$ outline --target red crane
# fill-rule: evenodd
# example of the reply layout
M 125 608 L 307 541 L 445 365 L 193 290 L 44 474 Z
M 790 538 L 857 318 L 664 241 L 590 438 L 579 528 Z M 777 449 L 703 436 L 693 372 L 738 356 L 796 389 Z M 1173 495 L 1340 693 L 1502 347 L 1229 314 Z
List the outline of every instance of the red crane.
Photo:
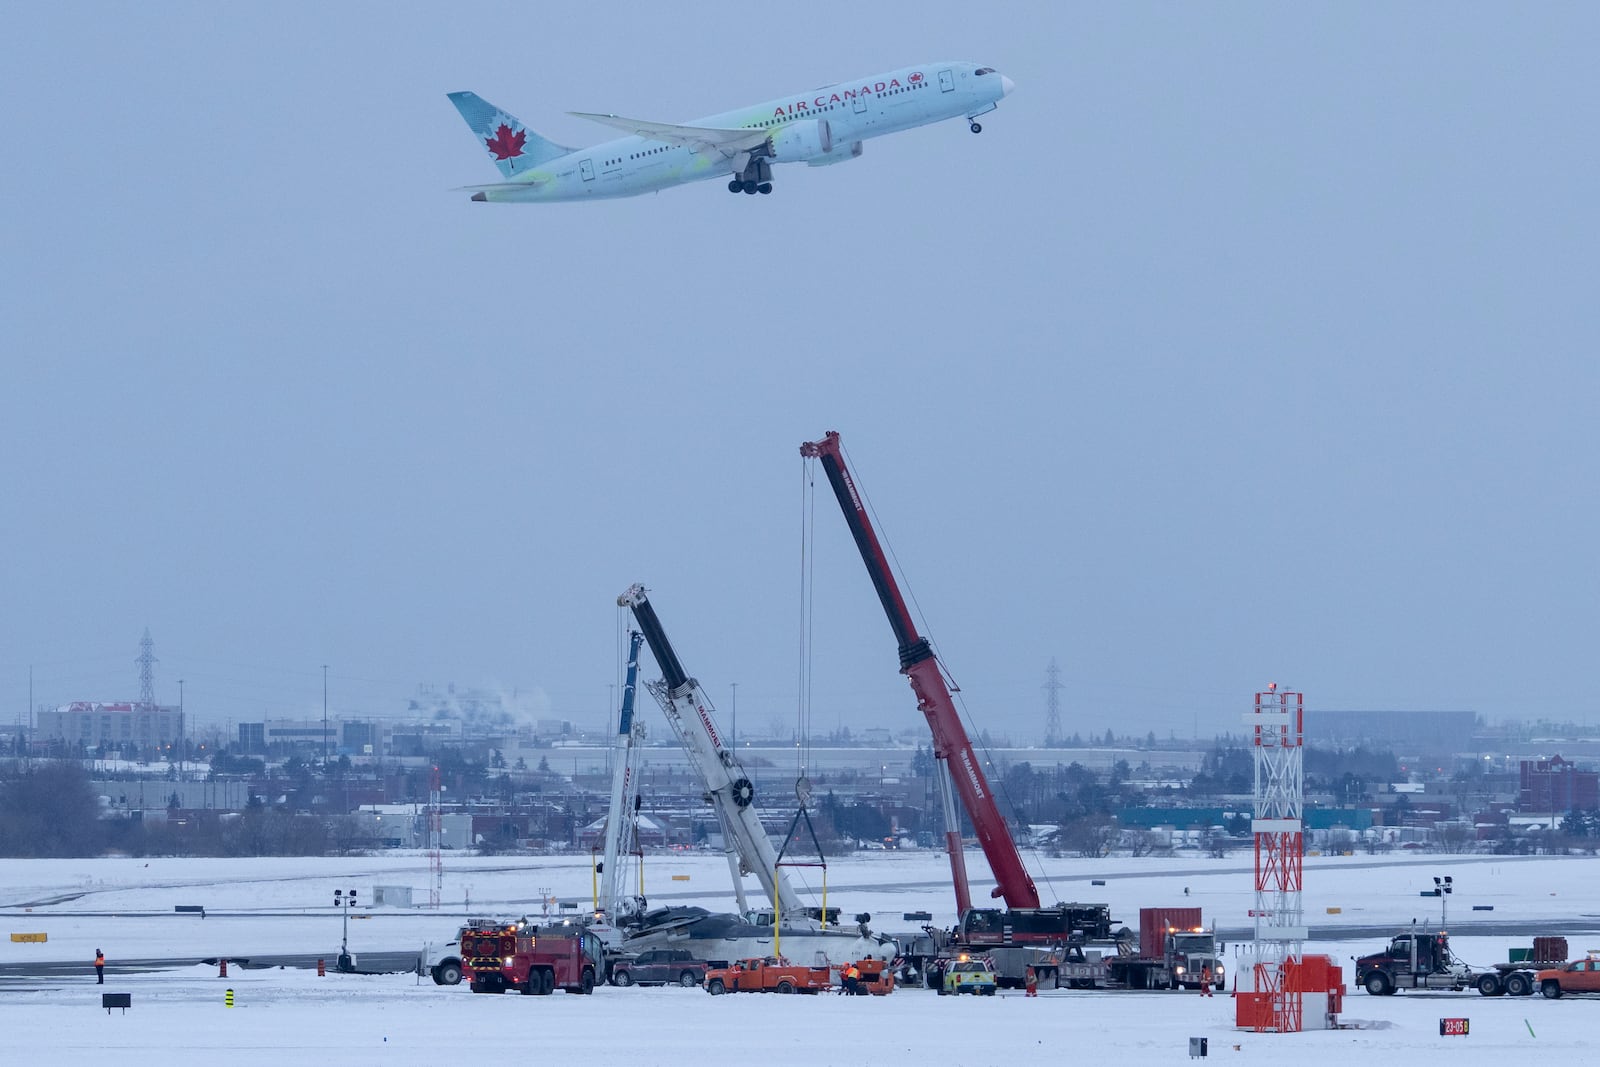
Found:
M 829 431 L 822 440 L 801 444 L 801 456 L 819 459 L 833 489 L 898 642 L 901 673 L 906 675 L 933 735 L 933 749 L 944 779 L 952 779 L 976 830 L 978 839 L 998 883 L 991 896 L 1003 897 L 1008 908 L 1039 909 L 1040 900 L 1034 881 L 1026 871 L 958 714 L 936 658 L 927 641 L 917 631 L 868 516 L 864 503 L 844 462 L 838 432 Z M 958 825 L 947 810 L 947 839 L 959 914 L 972 909 Z

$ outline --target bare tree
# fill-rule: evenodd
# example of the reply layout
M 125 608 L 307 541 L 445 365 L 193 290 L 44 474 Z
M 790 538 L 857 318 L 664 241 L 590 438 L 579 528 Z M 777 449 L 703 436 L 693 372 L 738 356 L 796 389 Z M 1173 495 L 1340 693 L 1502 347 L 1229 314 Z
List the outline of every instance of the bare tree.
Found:
M 19 857 L 81 857 L 97 855 L 104 846 L 105 834 L 99 818 L 99 804 L 81 764 L 64 760 L 37 764 L 0 785 L 0 855 Z
M 1127 851 L 1129 855 L 1136 858 L 1152 854 L 1160 844 L 1159 838 L 1149 830 L 1141 829 L 1130 829 L 1122 832 L 1120 836 L 1120 846 Z
M 1064 850 L 1070 851 L 1084 858 L 1101 858 L 1109 854 L 1117 832 L 1110 816 L 1088 815 L 1069 822 L 1062 826 L 1059 837 Z
M 1475 828 L 1461 820 L 1453 820 L 1440 823 L 1435 827 L 1440 850 L 1450 854 L 1457 854 L 1468 851 L 1476 838 Z
M 1353 852 L 1355 843 L 1355 836 L 1348 828 L 1338 827 L 1327 831 L 1326 849 L 1330 854 L 1339 855 Z

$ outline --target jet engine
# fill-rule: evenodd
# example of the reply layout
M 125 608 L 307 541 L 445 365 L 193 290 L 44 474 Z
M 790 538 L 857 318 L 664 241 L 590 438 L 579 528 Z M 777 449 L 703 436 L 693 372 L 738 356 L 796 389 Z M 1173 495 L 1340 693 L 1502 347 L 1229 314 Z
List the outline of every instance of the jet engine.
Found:
M 837 147 L 833 150 L 823 155 L 814 157 L 807 160 L 808 166 L 815 167 L 827 166 L 857 158 L 863 153 L 863 142 L 858 140 Z
M 812 119 L 794 122 L 786 125 L 771 138 L 772 158 L 779 162 L 792 162 L 807 161 L 831 153 L 834 148 L 831 127 L 826 119 Z

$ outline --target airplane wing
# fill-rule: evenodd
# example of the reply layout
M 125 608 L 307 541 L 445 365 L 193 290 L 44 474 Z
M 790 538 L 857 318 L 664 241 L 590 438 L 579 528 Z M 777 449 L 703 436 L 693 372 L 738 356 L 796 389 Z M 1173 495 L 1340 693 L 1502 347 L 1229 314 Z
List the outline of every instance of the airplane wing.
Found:
M 731 129 L 658 123 L 632 119 L 612 114 L 571 112 L 576 116 L 614 127 L 645 138 L 689 147 L 698 151 L 716 151 L 728 159 L 764 144 L 770 134 L 764 129 L 735 128 Z

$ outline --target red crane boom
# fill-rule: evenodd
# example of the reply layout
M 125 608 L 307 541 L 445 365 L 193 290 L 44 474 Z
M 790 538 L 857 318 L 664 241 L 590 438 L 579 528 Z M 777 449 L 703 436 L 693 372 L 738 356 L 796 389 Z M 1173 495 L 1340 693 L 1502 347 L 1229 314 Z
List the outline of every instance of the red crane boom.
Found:
M 917 631 L 854 482 L 844 462 L 838 433 L 830 430 L 822 440 L 801 444 L 801 456 L 819 459 L 833 489 L 898 642 L 901 673 L 906 675 L 933 735 L 934 754 L 951 777 L 976 830 L 980 845 L 998 882 L 992 896 L 1003 897 L 1009 908 L 1040 908 L 1040 899 L 1033 880 L 1026 870 L 970 742 L 930 645 Z M 959 825 L 947 826 L 947 840 L 955 879 L 958 910 L 965 913 L 971 906 L 961 848 Z

